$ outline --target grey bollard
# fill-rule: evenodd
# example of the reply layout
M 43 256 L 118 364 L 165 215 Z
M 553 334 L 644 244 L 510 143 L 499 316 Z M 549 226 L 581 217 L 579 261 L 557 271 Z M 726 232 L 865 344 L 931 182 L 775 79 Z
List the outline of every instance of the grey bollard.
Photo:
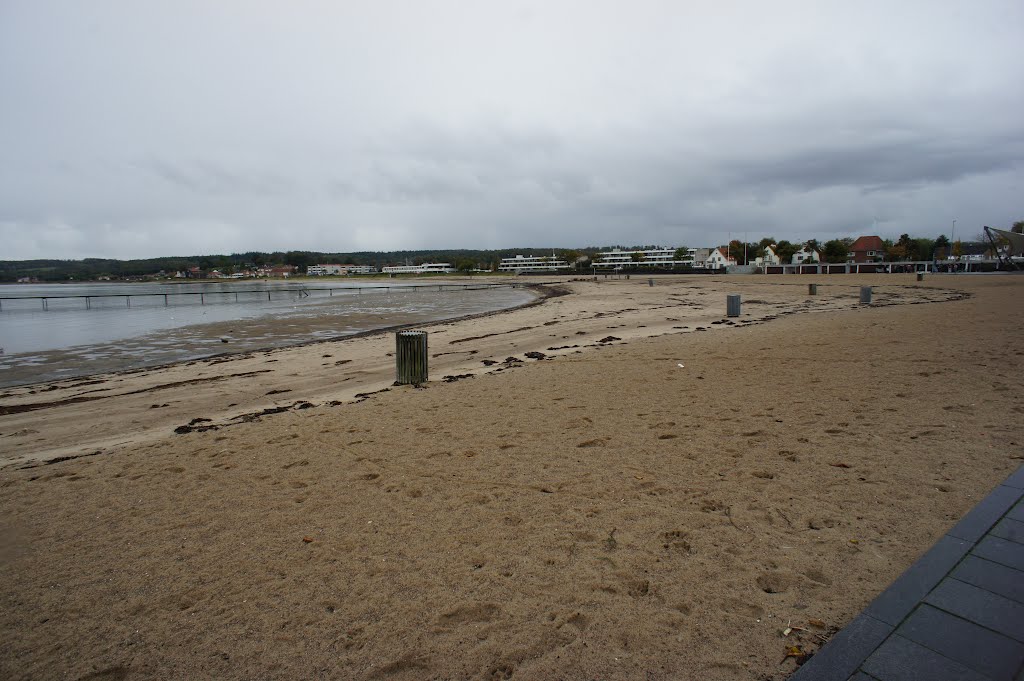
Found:
M 924 279 L 924 273 L 922 272 L 918 272 L 916 278 L 917 282 L 922 282 Z
M 729 294 L 727 297 L 727 317 L 738 317 L 741 313 L 741 299 L 739 294 Z
M 653 278 L 649 278 L 648 283 L 649 281 L 649 286 L 652 287 L 654 286 L 654 280 Z
M 402 385 L 407 384 L 417 385 L 428 382 L 428 344 L 427 331 L 398 331 L 396 335 L 396 384 Z
M 817 295 L 817 284 L 811 283 L 812 284 L 808 284 L 808 295 Z
M 872 296 L 872 288 L 869 286 L 862 286 L 860 289 L 860 304 L 871 304 Z

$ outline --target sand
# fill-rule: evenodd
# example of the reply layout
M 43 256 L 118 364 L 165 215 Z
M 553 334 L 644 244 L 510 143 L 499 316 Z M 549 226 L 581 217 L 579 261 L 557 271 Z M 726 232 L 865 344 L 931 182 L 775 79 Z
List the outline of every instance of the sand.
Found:
M 618 678 L 785 679 L 797 665 L 787 648 L 815 651 L 1018 464 L 1024 452 L 1019 430 L 1022 334 L 1018 320 L 1024 278 L 1009 276 L 935 276 L 918 286 L 911 276 L 819 277 L 819 296 L 806 296 L 807 277 L 705 277 L 565 282 L 564 295 L 516 312 L 431 326 L 432 381 L 424 387 L 392 387 L 391 336 L 362 338 L 8 391 L 0 398 L 3 647 L 0 672 L 5 678 Z M 743 317 L 725 320 L 725 293 L 743 295 Z M 873 284 L 876 306 L 857 305 L 860 284 Z

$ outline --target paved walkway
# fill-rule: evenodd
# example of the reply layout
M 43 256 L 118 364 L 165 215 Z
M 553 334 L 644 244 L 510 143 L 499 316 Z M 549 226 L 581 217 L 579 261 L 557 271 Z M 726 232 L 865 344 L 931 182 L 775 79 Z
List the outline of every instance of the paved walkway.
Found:
M 1024 469 L 1023 465 L 967 514 L 955 526 L 791 677 L 789 681 L 1001 681 L 1024 681 Z

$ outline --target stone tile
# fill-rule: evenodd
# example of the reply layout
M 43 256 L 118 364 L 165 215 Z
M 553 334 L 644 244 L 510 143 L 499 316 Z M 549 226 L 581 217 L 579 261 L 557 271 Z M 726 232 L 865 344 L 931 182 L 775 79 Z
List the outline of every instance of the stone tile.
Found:
M 1024 501 L 1020 501 L 1007 515 L 1007 517 L 1019 521 L 1024 522 Z
M 1024 662 L 1024 644 L 973 623 L 927 605 L 920 605 L 898 629 L 896 633 L 943 655 L 969 668 L 995 679 L 1010 679 Z
M 1009 476 L 1002 484 L 1010 487 L 1014 487 L 1020 489 L 1024 489 L 1024 465 L 1020 465 L 1016 471 Z
M 1004 517 L 991 531 L 989 534 L 1011 541 L 1024 544 L 1024 522 L 1018 521 L 1008 517 Z
M 858 671 L 854 676 L 849 677 L 848 681 L 879 681 L 874 677 L 870 676 L 862 671 Z
M 923 600 L 928 604 L 1003 634 L 1020 642 L 1024 642 L 1024 604 L 1013 601 L 996 594 L 952 578 L 947 578 Z
M 951 536 L 973 542 L 979 540 L 1021 497 L 1024 490 L 1001 485 L 983 499 L 960 520 L 947 534 Z
M 990 535 L 983 538 L 972 550 L 971 554 L 1020 570 L 1024 570 L 1024 545 L 994 536 Z
M 967 552 L 971 546 L 971 542 L 945 535 L 926 553 L 900 576 L 881 594 L 867 606 L 863 613 L 894 626 L 898 625 L 927 593 L 938 584 Z
M 900 636 L 893 635 L 863 663 L 863 671 L 884 681 L 992 681 L 981 674 L 949 658 Z
M 959 580 L 1024 604 L 1024 572 L 971 555 L 969 555 L 952 571 L 951 576 Z
M 838 633 L 806 663 L 799 668 L 789 681 L 845 681 L 856 672 L 862 661 L 893 631 L 893 627 L 868 616 L 861 614 Z

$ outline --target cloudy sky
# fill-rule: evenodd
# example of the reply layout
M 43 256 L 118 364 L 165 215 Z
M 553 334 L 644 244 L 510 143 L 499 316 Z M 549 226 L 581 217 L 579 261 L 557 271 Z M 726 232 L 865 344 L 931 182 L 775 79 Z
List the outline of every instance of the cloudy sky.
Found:
M 1024 8 L 1020 0 L 667 1 L 305 0 L 0 0 L 0 259 L 160 256 L 290 249 L 330 251 L 447 248 L 565 247 L 610 244 L 714 245 L 744 234 L 798 240 L 863 234 L 935 236 L 942 232 L 973 239 L 983 225 L 1004 226 L 1024 217 Z

